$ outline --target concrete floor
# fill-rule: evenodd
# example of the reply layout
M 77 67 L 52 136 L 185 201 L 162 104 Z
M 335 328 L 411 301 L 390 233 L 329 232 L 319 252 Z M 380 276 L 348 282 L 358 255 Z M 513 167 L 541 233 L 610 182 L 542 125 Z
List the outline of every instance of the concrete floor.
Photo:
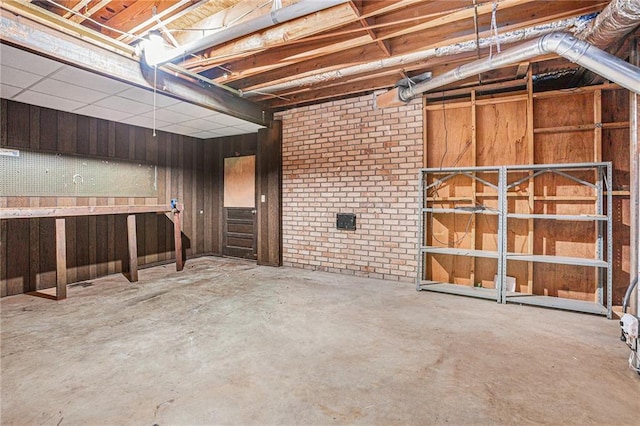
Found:
M 140 282 L 131 285 L 121 274 L 70 287 L 68 300 L 59 302 L 23 295 L 1 300 L 1 422 L 8 425 L 121 424 L 133 425 L 206 424 L 504 424 L 527 423 L 568 424 L 640 424 L 640 377 L 626 367 L 627 349 L 618 339 L 618 323 L 599 317 L 423 292 L 417 294 L 411 285 L 286 268 L 259 267 L 246 261 L 216 258 L 190 259 L 183 273 L 175 273 L 173 264 L 140 271 Z

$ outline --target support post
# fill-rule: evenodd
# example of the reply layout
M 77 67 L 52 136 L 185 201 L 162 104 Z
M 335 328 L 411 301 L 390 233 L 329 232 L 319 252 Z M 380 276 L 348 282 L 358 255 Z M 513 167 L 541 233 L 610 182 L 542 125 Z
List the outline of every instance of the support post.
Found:
M 56 235 L 56 300 L 62 300 L 66 299 L 67 281 L 66 256 L 66 221 L 64 217 L 55 219 Z
M 127 215 L 127 229 L 128 243 L 129 265 L 129 282 L 138 282 L 138 265 L 137 246 L 136 223 L 136 218 L 135 214 Z
M 173 209 L 174 223 L 174 235 L 175 247 L 176 267 L 176 271 L 182 271 L 184 266 L 184 260 L 182 248 L 181 225 L 181 214 L 184 209 L 184 204 L 177 204 L 175 209 Z

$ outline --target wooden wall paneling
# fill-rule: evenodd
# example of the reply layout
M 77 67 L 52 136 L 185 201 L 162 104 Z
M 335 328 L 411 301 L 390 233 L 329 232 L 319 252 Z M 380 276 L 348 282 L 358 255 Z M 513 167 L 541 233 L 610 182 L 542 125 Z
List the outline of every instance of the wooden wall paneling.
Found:
M 168 154 L 167 139 L 167 134 L 164 132 L 156 132 L 157 154 L 158 176 L 158 203 L 168 205 L 170 201 L 168 195 L 170 188 L 170 172 L 167 163 Z M 158 253 L 157 258 L 158 261 L 164 261 L 171 258 L 168 252 L 166 231 L 168 219 L 165 214 L 156 216 Z
M 282 123 L 275 120 L 270 128 L 260 129 L 257 136 L 257 215 L 257 231 L 258 235 L 257 242 L 257 258 L 258 264 L 277 266 L 281 265 L 281 224 L 280 220 L 281 202 L 281 131 Z
M 210 141 L 206 140 L 202 142 L 203 150 L 203 178 L 204 196 L 203 201 L 204 217 L 203 230 L 204 238 L 203 253 L 214 253 L 213 244 L 214 240 L 213 235 L 214 210 L 213 189 L 213 183 L 215 167 L 214 162 L 214 154 L 213 143 Z
M 7 268 L 7 246 L 8 242 L 7 237 L 8 220 L 0 220 L 0 297 L 4 297 L 8 295 Z M 4 207 L 2 202 L 0 206 Z
M 25 236 L 28 237 L 30 233 L 29 226 L 29 219 L 17 219 L 13 220 L 9 220 L 7 226 L 6 251 L 7 264 L 6 295 L 13 295 L 27 292 L 32 290 L 30 283 L 30 256 L 29 245 L 25 243 Z M 23 207 L 28 206 L 28 200 L 15 197 L 9 197 L 7 207 Z
M 197 236 L 193 231 L 195 228 L 195 214 L 197 213 L 194 209 L 193 179 L 195 174 L 193 157 L 194 153 L 194 144 L 191 138 L 183 136 L 179 136 L 182 153 L 181 160 L 181 166 L 180 168 L 182 175 L 181 183 L 183 196 L 181 198 L 180 202 L 185 203 L 185 212 L 181 215 L 183 231 L 182 232 L 183 250 L 186 254 L 187 258 L 194 253 L 194 249 L 197 244 Z
M 90 273 L 89 269 L 90 261 L 91 241 L 89 238 L 89 216 L 81 217 L 75 218 L 76 230 L 75 238 L 76 248 L 76 263 L 77 267 L 76 276 L 76 281 L 85 281 L 90 279 Z M 84 206 L 89 205 L 89 198 L 76 198 L 77 205 Z M 70 218 L 66 220 L 72 220 Z
M 94 279 L 98 277 L 98 246 L 99 246 L 97 230 L 97 216 L 89 216 L 88 219 L 89 263 L 89 279 Z M 91 156 L 97 156 L 98 133 L 97 135 L 98 128 L 97 125 L 99 119 L 90 117 L 88 123 L 88 142 L 89 150 L 88 154 Z M 98 205 L 97 197 L 92 197 L 88 200 L 89 205 Z
M 159 258 L 158 229 L 158 215 L 154 214 L 146 214 L 137 219 L 144 222 L 144 252 L 138 252 L 142 259 L 141 264 L 148 264 L 158 262 Z M 148 164 L 155 165 L 159 172 L 158 159 L 158 138 L 153 136 L 153 131 L 145 128 L 142 136 L 145 148 L 144 161 Z M 149 205 L 156 204 L 160 204 L 158 197 L 151 198 L 145 198 L 145 204 Z M 158 187 L 158 193 L 160 190 L 160 174 L 157 172 Z
M 58 145 L 58 122 L 57 111 L 46 108 L 40 108 L 40 129 L 46 129 L 46 131 L 40 131 L 40 140 L 39 149 L 43 151 L 57 151 Z
M 54 243 L 56 237 L 55 222 L 54 218 L 39 218 L 39 241 L 40 245 L 38 250 L 39 256 L 39 275 L 38 290 L 56 286 L 56 247 Z M 39 207 L 55 207 L 57 204 L 57 199 L 54 197 L 39 197 Z
M 0 147 L 4 147 L 8 145 L 8 139 L 7 135 L 8 129 L 8 101 L 5 99 L 0 99 Z
M 22 103 L 12 102 L 8 104 L 8 115 L 11 119 L 8 119 L 7 137 L 8 145 L 15 148 L 23 148 L 28 149 L 30 144 L 30 106 Z
M 37 290 L 41 287 L 40 278 L 40 224 L 41 220 L 37 218 L 29 220 L 29 224 L 30 270 L 29 287 L 31 291 Z M 34 151 L 39 150 L 40 140 L 40 108 L 35 106 L 30 106 L 30 136 L 29 149 Z M 29 202 L 29 207 L 39 207 L 40 198 L 36 197 L 30 197 Z
M 535 98 L 534 105 L 534 128 L 536 129 L 593 124 L 593 96 L 591 91 L 574 93 L 568 92 L 556 92 L 545 97 L 541 97 Z
M 213 207 L 212 214 L 213 216 L 211 232 L 213 253 L 221 256 L 223 251 L 223 240 L 222 236 L 223 228 L 223 147 L 221 139 L 214 139 L 208 142 L 213 144 L 213 159 L 214 169 L 212 179 L 212 197 Z
M 195 206 L 194 211 L 195 219 L 194 224 L 193 235 L 197 237 L 196 243 L 194 245 L 194 253 L 204 253 L 205 241 L 207 238 L 204 227 L 205 208 L 204 203 L 205 186 L 204 177 L 204 145 L 202 140 L 193 139 L 195 144 L 194 151 L 193 163 L 195 170 L 195 175 L 193 181 L 193 187 L 192 192 Z
M 109 157 L 110 135 L 110 122 L 98 118 L 96 123 L 97 131 L 96 152 L 98 156 L 105 157 Z
M 77 133 L 77 115 L 67 112 L 59 111 L 57 112 L 58 122 L 58 128 L 57 151 L 64 153 L 69 153 L 73 154 L 77 153 L 77 141 L 76 137 Z

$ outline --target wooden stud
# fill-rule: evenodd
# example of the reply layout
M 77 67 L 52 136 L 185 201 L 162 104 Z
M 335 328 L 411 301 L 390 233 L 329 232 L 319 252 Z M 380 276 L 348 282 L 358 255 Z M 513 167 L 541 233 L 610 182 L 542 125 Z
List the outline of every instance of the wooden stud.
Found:
M 535 146 L 534 143 L 534 112 L 533 83 L 533 74 L 530 66 L 527 75 L 527 138 L 528 164 L 535 164 L 534 153 Z M 530 218 L 527 222 L 528 228 L 527 253 L 533 254 L 534 250 L 534 220 Z M 534 213 L 534 177 L 528 180 L 528 203 L 529 213 Z M 527 267 L 527 294 L 533 294 L 533 279 L 534 269 L 533 262 L 528 262 Z M 532 171 L 529 176 L 533 176 Z
M 471 92 L 471 106 L 470 111 L 471 117 L 471 157 L 473 162 L 473 166 L 477 166 L 477 125 L 476 92 L 475 90 Z M 476 249 L 476 230 L 477 223 L 475 214 L 472 214 L 470 220 L 471 220 L 470 229 L 470 249 Z M 476 258 L 472 257 L 470 265 L 470 286 L 474 287 L 476 283 L 475 282 Z M 477 189 L 477 181 L 474 179 L 471 180 L 472 202 L 475 207 L 477 201 L 476 197 Z
M 65 299 L 67 294 L 67 276 L 66 253 L 66 222 L 65 218 L 56 218 L 55 222 L 56 228 L 56 299 L 61 300 Z

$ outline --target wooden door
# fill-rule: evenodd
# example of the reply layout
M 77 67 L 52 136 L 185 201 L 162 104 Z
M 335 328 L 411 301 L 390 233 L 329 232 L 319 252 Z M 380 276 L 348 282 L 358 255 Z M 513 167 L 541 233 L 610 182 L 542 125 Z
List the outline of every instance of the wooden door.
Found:
M 223 208 L 224 216 L 223 255 L 251 259 L 256 259 L 256 190 L 256 155 L 224 158 L 224 201 Z

